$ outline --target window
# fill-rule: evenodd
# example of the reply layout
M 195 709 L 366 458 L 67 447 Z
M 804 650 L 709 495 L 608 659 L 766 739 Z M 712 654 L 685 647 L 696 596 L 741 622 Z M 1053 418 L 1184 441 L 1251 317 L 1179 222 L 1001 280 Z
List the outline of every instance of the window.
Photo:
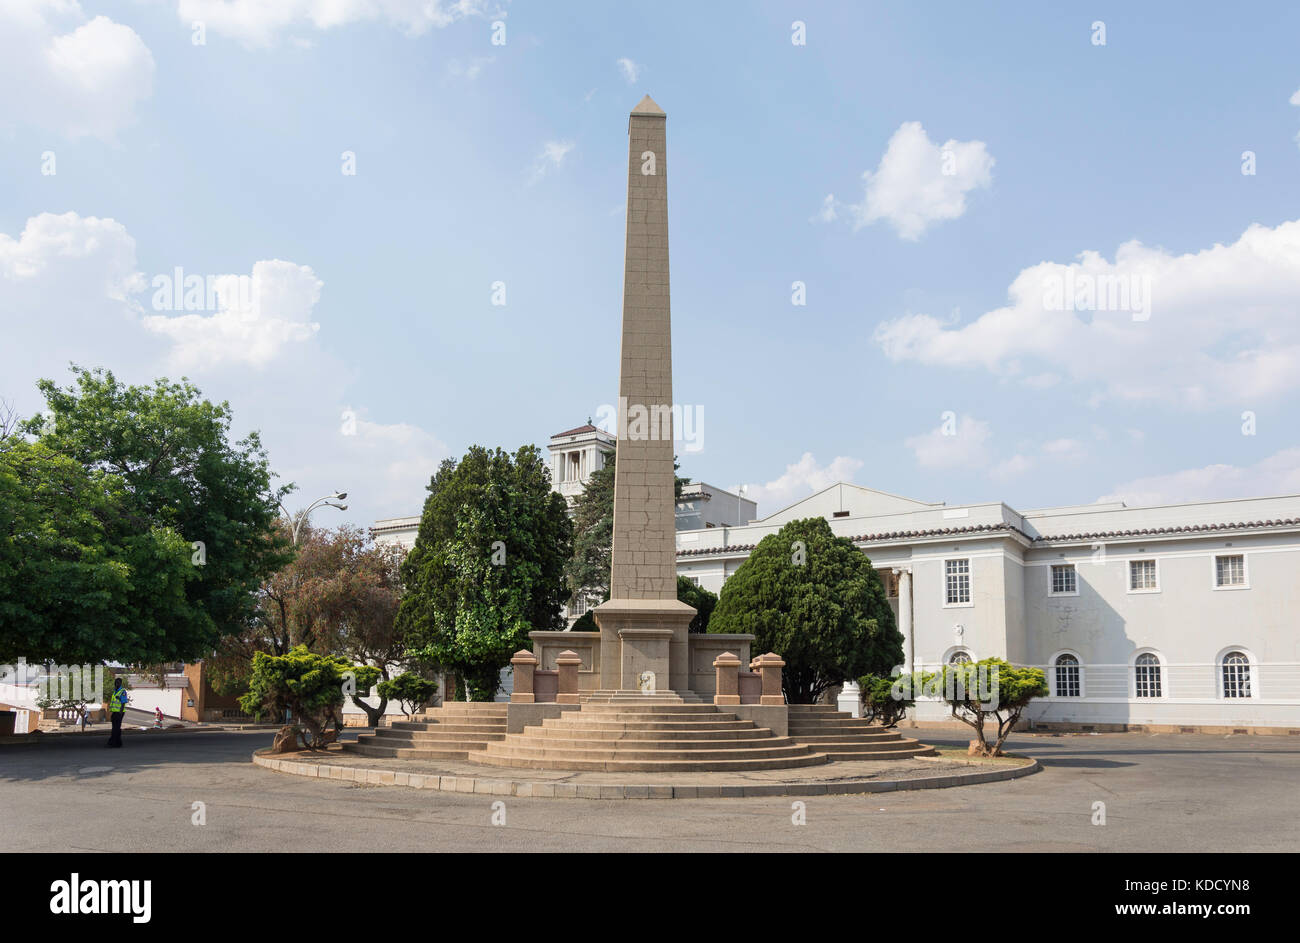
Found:
M 1151 653 L 1144 653 L 1135 660 L 1135 689 L 1137 698 L 1158 698 L 1162 696 L 1161 675 L 1161 667 L 1159 658 Z
M 1078 659 L 1072 655 L 1062 654 L 1055 660 L 1055 697 L 1081 697 L 1080 668 Z
M 971 655 L 965 651 L 957 651 L 952 654 L 948 660 L 949 665 L 971 664 L 972 660 Z
M 1223 694 L 1224 698 L 1251 698 L 1251 669 L 1249 657 L 1239 651 L 1233 651 L 1224 656 L 1222 660 Z
M 968 604 L 971 600 L 970 589 L 970 566 L 969 559 L 945 560 L 946 591 L 945 600 L 946 605 Z
M 1052 595 L 1068 595 L 1077 594 L 1077 576 L 1074 565 L 1070 564 L 1052 565 L 1050 569 L 1051 587 L 1050 591 Z
M 1217 555 L 1215 559 L 1215 586 L 1219 588 L 1230 587 L 1246 587 L 1245 561 L 1243 554 Z
M 579 595 L 574 597 L 571 615 L 580 617 L 586 613 L 588 606 L 588 601 L 585 596 Z
M 1153 560 L 1134 560 L 1129 562 L 1129 592 L 1152 591 L 1157 591 L 1157 562 Z

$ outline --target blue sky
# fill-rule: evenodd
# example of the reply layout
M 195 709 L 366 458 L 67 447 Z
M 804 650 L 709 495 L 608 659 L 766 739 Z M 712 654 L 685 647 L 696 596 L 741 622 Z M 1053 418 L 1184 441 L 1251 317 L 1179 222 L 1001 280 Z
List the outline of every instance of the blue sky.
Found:
M 349 521 L 418 512 L 431 469 L 475 442 L 512 448 L 584 422 L 617 394 L 628 110 L 647 92 L 667 111 L 675 397 L 704 414 L 703 449 L 681 455 L 683 474 L 726 487 L 746 483 L 765 514 L 838 478 L 931 501 L 1003 500 L 1021 509 L 1119 496 L 1135 504 L 1300 491 L 1300 214 L 1299 9 L 1273 2 L 1230 17 L 1211 4 L 878 4 L 479 3 L 163 0 L 15 2 L 0 13 L 0 312 L 9 342 L 0 354 L 0 396 L 31 412 L 37 376 L 65 377 L 67 361 L 110 367 L 130 381 L 187 374 L 213 399 L 230 399 L 240 429 L 261 428 L 275 467 L 307 500 L 338 487 L 351 492 Z M 255 312 L 157 310 L 153 279 L 178 267 L 198 276 L 246 275 L 260 286 Z M 1149 285 L 1149 310 L 1044 310 L 1042 285 L 1114 275 Z M 791 304 L 793 281 L 806 284 L 806 306 Z M 506 283 L 506 305 L 490 303 L 495 281 Z M 793 22 L 806 24 L 806 45 L 791 43 Z M 343 152 L 355 154 L 355 175 L 342 174 Z

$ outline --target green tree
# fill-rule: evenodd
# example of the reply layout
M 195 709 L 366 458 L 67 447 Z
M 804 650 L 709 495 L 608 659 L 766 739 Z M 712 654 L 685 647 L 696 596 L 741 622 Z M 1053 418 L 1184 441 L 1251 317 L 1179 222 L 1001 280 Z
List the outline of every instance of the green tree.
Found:
M 944 666 L 942 677 L 942 696 L 950 707 L 951 715 L 974 729 L 980 755 L 999 756 L 1006 738 L 1018 722 L 1024 709 L 1035 698 L 1050 694 L 1044 671 L 1036 668 L 1015 666 L 999 658 L 989 658 L 976 662 Z M 991 715 L 997 720 L 998 728 L 995 743 L 990 747 L 984 732 L 985 719 Z
M 437 683 L 413 672 L 405 672 L 389 680 L 380 681 L 377 686 L 377 693 L 386 700 L 394 700 L 400 703 L 408 715 L 413 715 L 434 697 L 438 689 Z
M 695 608 L 697 613 L 689 625 L 688 632 L 693 633 L 702 633 L 706 632 L 712 614 L 718 602 L 718 596 L 710 591 L 692 582 L 688 577 L 680 575 L 677 578 L 677 599 Z
M 866 556 L 847 539 L 835 536 L 824 517 L 794 521 L 762 540 L 748 558 L 727 581 L 707 627 L 710 633 L 754 633 L 756 653 L 773 651 L 784 657 L 783 686 L 789 703 L 815 703 L 830 686 L 868 673 L 886 674 L 903 660 L 902 641 L 881 580 Z
M 858 680 L 863 717 L 870 722 L 877 722 L 886 727 L 895 726 L 906 717 L 907 710 L 914 706 L 916 694 L 924 692 L 926 685 L 931 683 L 934 677 L 932 673 L 920 671 L 895 677 L 875 674 L 862 675 Z
M 353 661 L 378 666 L 381 679 L 388 679 L 393 668 L 412 667 L 405 636 L 395 628 L 395 619 L 401 596 L 400 569 L 403 553 L 399 547 L 375 543 L 364 529 L 346 525 L 331 529 L 302 524 L 294 560 L 266 580 L 259 589 L 256 616 L 241 633 L 225 637 L 208 666 L 214 689 L 222 693 L 242 693 L 247 687 L 253 657 L 258 651 L 282 655 L 297 644 L 305 644 L 309 650 L 341 654 Z M 366 703 L 367 689 L 352 697 L 353 703 L 367 713 L 369 726 L 376 726 L 388 703 L 381 694 L 378 706 Z M 287 535 L 289 525 L 283 520 L 278 522 Z
M 375 667 L 351 664 L 346 658 L 309 652 L 305 646 L 297 646 L 283 656 L 259 652 L 254 656 L 249 691 L 239 698 L 241 710 L 257 716 L 269 715 L 279 720 L 286 710 L 306 729 L 301 733 L 304 746 L 313 751 L 325 746 L 325 729 L 332 721 L 337 731 L 343 727 L 339 714 L 344 702 L 345 691 L 369 689 L 375 683 L 379 673 Z
M 568 595 L 563 568 L 572 551 L 572 528 L 563 498 L 551 490 L 548 469 L 535 446 L 523 446 L 514 455 L 474 445 L 460 461 L 446 459 L 430 482 L 416 542 L 401 568 L 404 596 L 397 615 L 397 629 L 405 633 L 415 655 L 453 671 L 472 699 L 489 701 L 497 691 L 499 674 L 514 652 L 529 645 L 530 630 L 562 627 L 561 607 Z
M 223 636 L 240 632 L 256 614 L 256 592 L 261 582 L 291 558 L 289 544 L 276 533 L 277 502 L 290 488 L 273 489 L 266 455 L 256 432 L 233 444 L 230 440 L 231 414 L 228 404 L 213 405 L 191 383 L 158 380 L 151 386 L 123 386 L 110 372 L 73 367 L 75 385 L 61 389 L 48 379 L 38 383 L 48 405 L 49 419 L 31 419 L 24 428 L 41 446 L 81 467 L 98 489 L 109 489 L 108 501 L 140 539 L 131 546 L 133 575 L 123 577 L 132 592 L 154 603 L 158 616 L 112 624 L 87 619 L 75 645 L 88 659 L 151 663 L 191 659 L 210 654 Z M 192 572 L 177 586 L 175 560 Z M 65 466 L 65 481 L 74 472 Z
M 44 442 L 9 436 L 0 441 L 0 660 L 93 664 L 112 659 L 134 664 L 170 660 L 189 653 L 194 639 L 183 630 L 193 615 L 187 588 L 199 579 L 198 569 L 192 566 L 190 544 L 172 527 L 138 517 L 132 495 L 123 477 L 98 468 L 87 468 Z

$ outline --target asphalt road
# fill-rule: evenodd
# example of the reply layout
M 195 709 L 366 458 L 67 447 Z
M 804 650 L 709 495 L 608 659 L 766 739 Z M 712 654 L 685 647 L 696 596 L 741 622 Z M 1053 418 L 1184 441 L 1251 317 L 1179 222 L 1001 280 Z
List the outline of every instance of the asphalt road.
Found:
M 1008 748 L 1037 757 L 1046 768 L 1037 774 L 1007 783 L 878 795 L 807 798 L 805 825 L 792 823 L 792 799 L 624 801 L 505 799 L 505 825 L 493 824 L 493 797 L 305 779 L 253 767 L 248 756 L 272 740 L 269 731 L 130 736 L 123 750 L 106 750 L 96 739 L 0 749 L 0 839 L 8 852 L 71 851 L 516 851 L 1108 851 L 1225 852 L 1300 850 L 1300 743 L 1285 737 L 1117 734 L 1061 737 L 1013 737 Z M 925 743 L 966 742 L 953 730 L 918 731 Z M 1105 825 L 1093 825 L 1096 802 L 1105 803 Z M 203 803 L 204 824 L 196 824 L 195 802 Z

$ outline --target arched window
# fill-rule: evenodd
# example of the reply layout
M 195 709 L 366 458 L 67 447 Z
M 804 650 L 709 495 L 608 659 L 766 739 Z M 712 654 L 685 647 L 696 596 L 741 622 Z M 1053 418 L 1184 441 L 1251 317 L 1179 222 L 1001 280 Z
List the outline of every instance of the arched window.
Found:
M 1157 655 L 1150 653 L 1145 653 L 1138 656 L 1135 662 L 1135 693 L 1138 698 L 1158 698 L 1162 696 L 1161 664 Z
M 1075 656 L 1068 654 L 1062 654 L 1057 657 L 1054 664 L 1055 684 L 1055 697 L 1081 697 L 1080 668 L 1079 661 Z
M 1232 651 L 1222 657 L 1222 681 L 1223 697 L 1228 698 L 1251 698 L 1251 668 L 1250 661 L 1247 655 L 1239 651 Z
M 973 661 L 969 653 L 963 650 L 960 650 L 953 653 L 950 657 L 948 663 L 951 665 L 968 664 Z

